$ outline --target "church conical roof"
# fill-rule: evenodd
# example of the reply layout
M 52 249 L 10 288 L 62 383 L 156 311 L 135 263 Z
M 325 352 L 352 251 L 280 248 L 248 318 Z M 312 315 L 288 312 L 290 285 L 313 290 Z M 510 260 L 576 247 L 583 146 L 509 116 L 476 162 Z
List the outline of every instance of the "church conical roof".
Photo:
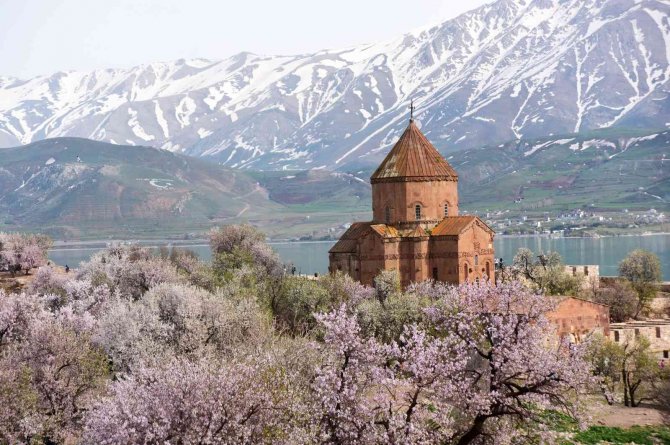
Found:
M 448 180 L 457 181 L 458 177 L 457 173 L 423 134 L 411 119 L 410 124 L 392 149 L 371 177 L 371 183 L 388 182 L 427 181 L 436 180 Z

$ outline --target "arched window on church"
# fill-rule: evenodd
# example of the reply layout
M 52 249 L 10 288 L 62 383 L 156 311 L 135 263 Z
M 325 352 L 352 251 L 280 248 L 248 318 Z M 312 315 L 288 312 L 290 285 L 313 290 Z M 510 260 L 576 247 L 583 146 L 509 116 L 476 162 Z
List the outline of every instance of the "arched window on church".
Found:
M 444 205 L 444 217 L 450 216 L 448 214 L 448 205 L 446 202 Z
M 464 269 L 464 277 L 466 282 L 468 281 L 469 277 L 469 267 L 467 263 L 463 265 Z
M 486 263 L 486 277 L 489 278 L 491 277 L 490 272 L 490 263 L 488 260 Z
M 386 206 L 385 211 L 385 221 L 388 225 L 391 221 L 391 210 L 389 206 Z
M 478 255 L 475 255 L 474 260 L 475 267 L 476 266 L 478 266 Z
M 415 219 L 418 220 L 416 221 L 421 220 L 421 206 L 420 204 L 416 204 L 415 207 Z

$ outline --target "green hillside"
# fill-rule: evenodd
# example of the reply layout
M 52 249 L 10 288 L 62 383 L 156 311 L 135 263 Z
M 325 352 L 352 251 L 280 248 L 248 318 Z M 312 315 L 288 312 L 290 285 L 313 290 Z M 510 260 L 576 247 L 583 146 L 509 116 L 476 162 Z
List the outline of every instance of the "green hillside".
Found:
M 633 133 L 623 130 L 608 130 L 534 140 L 514 141 L 498 146 L 466 151 L 449 160 L 461 175 L 461 200 L 464 207 L 472 209 L 535 211 L 555 212 L 573 209 L 589 209 L 603 211 L 627 208 L 641 210 L 653 208 L 666 211 L 670 206 L 670 132 L 650 133 Z
M 337 226 L 366 212 L 369 205 L 369 185 L 343 174 L 320 171 L 293 174 L 283 173 L 256 175 L 229 169 L 193 158 L 148 147 L 115 145 L 76 138 L 58 138 L 38 142 L 27 146 L 0 150 L 0 230 L 36 230 L 48 233 L 59 239 L 94 238 L 134 238 L 199 236 L 214 225 L 247 221 L 260 226 L 272 237 L 294 237 Z
M 272 238 L 328 237 L 338 235 L 347 223 L 371 218 L 371 195 L 368 180 L 374 166 L 363 167 L 355 172 L 328 172 L 323 170 L 254 172 L 227 169 L 201 160 L 148 147 L 114 145 L 75 138 L 58 138 L 0 151 L 0 230 L 35 230 L 48 233 L 59 239 L 94 238 L 176 238 L 199 236 L 215 225 L 246 221 L 259 226 Z M 670 207 L 670 131 L 655 133 L 609 129 L 602 131 L 533 140 L 517 140 L 498 145 L 460 152 L 447 158 L 458 172 L 461 207 L 465 211 L 496 214 L 504 213 L 504 219 L 514 215 L 553 214 L 576 209 L 617 213 L 623 209 L 668 211 Z

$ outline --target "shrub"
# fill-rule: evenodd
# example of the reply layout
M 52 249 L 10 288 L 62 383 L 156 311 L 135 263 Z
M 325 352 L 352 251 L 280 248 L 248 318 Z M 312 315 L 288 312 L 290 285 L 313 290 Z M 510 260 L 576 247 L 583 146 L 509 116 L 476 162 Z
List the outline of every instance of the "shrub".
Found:
M 301 417 L 293 414 L 295 406 L 291 404 L 289 373 L 271 372 L 265 363 L 227 363 L 204 359 L 194 363 L 179 358 L 157 368 L 138 369 L 134 374 L 111 385 L 109 396 L 101 400 L 90 413 L 86 427 L 84 444 L 146 443 L 268 444 L 300 443 L 299 436 L 292 427 Z
M 362 331 L 366 336 L 372 336 L 385 343 L 398 341 L 406 326 L 417 325 L 421 324 L 425 317 L 424 309 L 432 302 L 428 299 L 420 297 L 413 294 L 392 294 L 382 303 L 376 299 L 370 299 L 363 302 L 357 307 L 357 311 Z
M 624 280 L 616 280 L 606 288 L 600 289 L 596 292 L 594 301 L 610 306 L 610 318 L 612 322 L 624 322 L 635 316 L 638 305 L 638 296 L 628 281 Z
M 109 354 L 116 370 L 125 371 L 144 365 L 153 365 L 174 356 L 201 357 L 210 352 L 222 355 L 240 354 L 263 343 L 269 334 L 268 323 L 262 315 L 254 299 L 233 300 L 190 285 L 165 283 L 152 288 L 138 302 L 119 298 L 110 300 L 102 313 L 95 339 Z
M 331 310 L 334 306 L 332 296 L 315 280 L 302 277 L 286 276 L 277 284 L 271 296 L 271 300 L 267 301 L 279 330 L 285 330 L 294 335 L 303 335 L 311 331 L 316 325 L 314 314 Z
M 392 295 L 400 293 L 401 289 L 400 278 L 398 272 L 395 270 L 382 270 L 374 279 L 374 285 L 376 292 L 376 297 L 382 304 Z
M 210 230 L 210 243 L 213 254 L 215 271 L 222 275 L 231 270 L 240 268 L 245 265 L 251 265 L 259 267 L 267 274 L 276 274 L 282 272 L 281 262 L 276 254 L 265 242 L 265 235 L 254 227 L 247 225 L 229 225 Z
M 132 244 L 130 245 L 114 245 L 96 254 L 87 262 L 82 264 L 77 275 L 78 280 L 89 281 L 94 288 L 105 284 L 111 292 L 123 298 L 134 300 L 138 299 L 151 288 L 161 283 L 182 283 L 187 280 L 179 274 L 175 266 L 168 261 L 160 258 L 153 257 L 147 248 Z
M 628 255 L 619 265 L 619 275 L 629 281 L 637 294 L 638 300 L 635 313 L 633 318 L 638 318 L 639 315 L 647 310 L 652 299 L 656 296 L 657 288 L 657 284 L 661 279 L 661 272 L 660 261 L 658 257 L 652 253 L 644 250 L 635 250 Z
M 12 272 L 24 270 L 27 275 L 32 268 L 46 264 L 48 256 L 48 251 L 52 244 L 52 240 L 48 237 L 43 235 L 12 233 L 13 234 L 0 233 L 0 270 L 11 270 Z
M 573 276 L 566 272 L 561 258 L 559 254 L 555 252 L 550 252 L 546 254 L 535 255 L 530 249 L 522 248 L 518 250 L 513 260 L 512 271 L 513 275 L 525 280 L 535 289 L 543 293 L 550 295 L 578 295 L 582 289 L 583 281 L 583 275 Z

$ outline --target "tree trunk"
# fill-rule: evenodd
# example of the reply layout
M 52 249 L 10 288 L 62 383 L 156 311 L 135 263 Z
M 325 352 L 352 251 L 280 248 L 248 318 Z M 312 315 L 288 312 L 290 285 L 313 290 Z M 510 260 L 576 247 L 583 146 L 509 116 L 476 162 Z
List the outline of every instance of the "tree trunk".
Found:
M 642 305 L 641 297 L 638 296 L 638 302 L 636 306 L 636 311 L 633 317 L 634 320 L 638 320 L 639 319 L 639 315 L 641 312 L 643 308 L 643 303 Z
M 635 393 L 641 382 L 640 378 L 635 384 L 630 386 L 630 391 L 629 389 L 630 394 L 631 406 L 634 407 L 638 407 L 643 399 L 640 399 L 636 404 L 635 399 Z
M 469 430 L 462 436 L 457 443 L 457 445 L 468 445 L 474 441 L 477 437 L 481 435 L 486 417 L 482 416 L 477 416 L 474 420 L 473 424 Z
M 622 372 L 622 379 L 624 394 L 624 405 L 628 407 L 629 405 L 629 392 L 628 394 L 629 388 L 627 376 L 627 374 L 624 369 Z

